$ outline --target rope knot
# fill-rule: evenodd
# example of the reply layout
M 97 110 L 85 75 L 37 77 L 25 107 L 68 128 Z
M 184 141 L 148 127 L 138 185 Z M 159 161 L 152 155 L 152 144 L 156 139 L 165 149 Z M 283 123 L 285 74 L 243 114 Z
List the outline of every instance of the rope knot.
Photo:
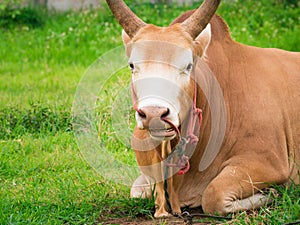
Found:
M 176 165 L 177 163 L 177 167 L 182 169 L 185 168 L 189 161 L 189 160 L 188 156 L 184 155 L 177 161 Z
M 190 143 L 194 145 L 196 145 L 198 143 L 199 139 L 196 135 L 192 133 L 193 134 L 189 134 L 188 138 L 187 136 L 188 143 Z
M 195 107 L 194 108 L 193 112 L 194 110 L 194 114 L 196 114 L 200 115 L 202 112 L 203 111 L 199 108 Z

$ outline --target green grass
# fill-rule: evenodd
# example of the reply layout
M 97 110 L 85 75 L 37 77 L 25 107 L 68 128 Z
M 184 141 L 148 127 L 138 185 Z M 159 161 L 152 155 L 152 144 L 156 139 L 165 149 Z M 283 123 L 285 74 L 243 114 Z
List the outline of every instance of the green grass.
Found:
M 97 11 L 90 11 L 59 13 L 40 11 L 41 26 L 32 26 L 25 21 L 11 23 L 10 25 L 0 28 L 0 168 L 0 224 L 93 224 L 109 217 L 126 217 L 135 218 L 142 215 L 150 217 L 154 209 L 153 200 L 129 200 L 129 187 L 106 180 L 84 160 L 78 147 L 71 123 L 72 106 L 78 83 L 87 69 L 97 58 L 121 44 L 121 29 L 105 6 Z M 224 1 L 218 11 L 229 25 L 233 38 L 242 43 L 264 47 L 276 47 L 294 51 L 300 51 L 300 40 L 299 7 L 264 0 L 254 3 L 249 0 L 243 1 Z M 100 142 L 105 144 L 115 158 L 125 163 L 135 165 L 134 156 L 127 142 L 116 138 L 116 131 L 113 126 L 112 106 L 123 93 L 119 87 L 128 85 L 129 79 L 128 72 L 120 71 L 117 79 L 114 77 L 109 80 L 105 89 L 99 95 L 99 100 L 96 105 L 98 122 L 94 126 L 100 137 Z M 287 189 L 277 186 L 280 194 L 276 201 L 270 206 L 254 212 L 234 214 L 233 224 L 255 224 L 259 223 L 280 224 L 298 220 L 300 214 L 299 187 Z M 143 4 L 136 4 L 131 1 L 130 6 L 144 21 L 161 25 L 167 25 L 182 12 L 198 6 L 174 6 Z

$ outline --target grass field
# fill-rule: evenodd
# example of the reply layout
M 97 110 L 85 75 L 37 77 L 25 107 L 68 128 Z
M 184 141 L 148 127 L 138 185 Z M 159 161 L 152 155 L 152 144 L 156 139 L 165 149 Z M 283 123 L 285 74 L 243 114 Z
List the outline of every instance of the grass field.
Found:
M 47 12 L 43 9 L 32 9 L 28 11 L 20 11 L 14 17 L 11 13 L 5 16 L 5 10 L 0 9 L 0 161 L 0 224 L 89 224 L 102 223 L 110 218 L 128 218 L 133 220 L 139 217 L 150 218 L 154 210 L 153 200 L 129 199 L 129 187 L 112 182 L 104 178 L 99 170 L 95 169 L 84 159 L 76 141 L 72 124 L 72 105 L 78 84 L 90 65 L 102 55 L 121 44 L 121 29 L 105 6 L 98 10 L 62 13 Z M 275 47 L 300 52 L 300 12 L 299 5 L 296 0 L 294 5 L 282 1 L 258 1 L 254 4 L 251 0 L 237 1 L 223 1 L 218 11 L 228 24 L 234 39 L 245 44 L 263 47 Z M 129 72 L 122 70 L 119 80 L 111 79 L 107 81 L 105 90 L 99 94 L 96 117 L 99 121 L 96 129 L 100 134 L 101 142 L 108 146 L 111 153 L 124 163 L 135 165 L 134 158 L 129 146 L 115 137 L 115 131 L 112 126 L 111 104 L 119 97 L 114 92 L 115 88 L 129 83 Z M 300 220 L 300 186 L 286 188 L 281 186 L 275 188 L 278 192 L 276 200 L 269 206 L 256 211 L 232 215 L 234 219 L 228 224 L 282 224 Z M 160 25 L 167 25 L 182 12 L 199 6 L 174 6 L 142 4 L 131 1 L 129 5 L 144 21 Z M 27 17 L 39 20 L 23 19 Z

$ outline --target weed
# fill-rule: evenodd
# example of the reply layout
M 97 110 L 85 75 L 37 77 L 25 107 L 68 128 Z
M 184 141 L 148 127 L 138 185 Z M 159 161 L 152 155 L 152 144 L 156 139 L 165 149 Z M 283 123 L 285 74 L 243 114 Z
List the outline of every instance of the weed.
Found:
M 15 107 L 9 108 L 0 109 L 0 139 L 17 139 L 26 134 L 34 134 L 38 135 L 47 134 L 54 134 L 59 131 L 63 131 L 67 132 L 72 130 L 70 112 L 62 110 L 63 111 L 56 112 L 52 109 L 35 103 L 32 103 L 30 108 L 27 110 L 22 110 L 22 111 Z
M 25 7 L 17 6 L 9 4 L 1 4 L 0 2 L 0 27 L 7 28 L 11 28 L 15 26 L 27 26 L 31 28 L 35 28 L 44 26 L 45 21 L 45 10 L 39 9 L 41 8 Z

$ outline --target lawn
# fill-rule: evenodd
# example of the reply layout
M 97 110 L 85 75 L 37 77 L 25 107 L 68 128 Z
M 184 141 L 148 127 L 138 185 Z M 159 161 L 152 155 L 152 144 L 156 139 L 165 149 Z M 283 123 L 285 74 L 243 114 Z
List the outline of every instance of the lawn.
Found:
M 135 168 L 135 160 L 129 144 L 131 130 L 134 125 L 130 107 L 131 101 L 128 88 L 130 73 L 128 69 L 124 68 L 120 57 L 120 69 L 105 79 L 93 80 L 99 86 L 92 114 L 79 111 L 87 117 L 83 119 L 76 112 L 80 87 L 86 77 L 104 69 L 110 62 L 108 58 L 122 44 L 121 29 L 105 5 L 100 9 L 66 13 L 48 12 L 44 9 L 32 9 L 20 10 L 15 14 L 0 7 L 0 155 L 0 224 L 103 224 L 116 218 L 121 218 L 125 220 L 150 219 L 154 209 L 153 200 L 129 199 L 129 188 L 121 177 L 133 170 L 121 171 L 110 180 L 112 171 L 104 171 L 106 166 L 112 164 L 115 160 Z M 228 24 L 234 39 L 242 43 L 262 47 L 275 47 L 293 51 L 300 51 L 300 15 L 299 2 L 295 1 L 295 5 L 288 3 L 294 1 L 258 1 L 254 4 L 251 0 L 235 1 L 224 0 L 217 12 Z M 300 220 L 300 186 L 288 188 L 275 186 L 277 192 L 275 201 L 270 206 L 251 212 L 234 214 L 229 224 L 282 224 Z M 167 25 L 182 12 L 198 7 L 196 3 L 192 6 L 180 6 L 154 5 L 130 1 L 129 6 L 146 22 L 161 25 Z M 84 146 L 98 146 L 96 150 L 105 150 L 107 158 L 95 157 L 82 150 Z M 84 137 L 78 130 L 84 127 L 86 121 L 92 121 L 87 127 L 92 130 Z

